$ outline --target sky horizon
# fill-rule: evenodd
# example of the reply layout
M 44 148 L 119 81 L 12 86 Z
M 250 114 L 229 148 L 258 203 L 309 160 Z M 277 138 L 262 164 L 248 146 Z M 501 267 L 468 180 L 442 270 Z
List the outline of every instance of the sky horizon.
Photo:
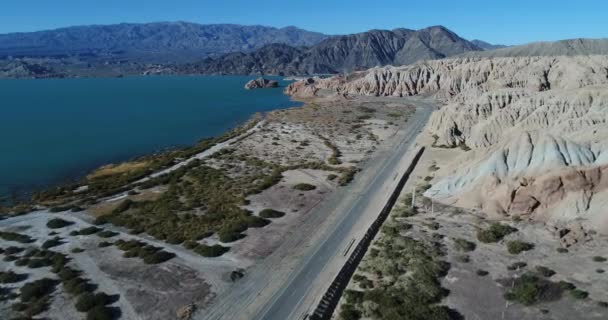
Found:
M 50 2 L 37 0 L 6 0 L 0 15 L 0 34 L 19 32 L 29 32 L 81 25 L 128 23 L 141 23 L 167 21 L 184 21 L 205 24 L 226 23 L 248 25 L 262 25 L 276 27 L 294 26 L 304 29 L 333 35 L 363 32 L 372 29 L 390 29 L 401 28 L 418 29 L 434 25 L 443 25 L 466 39 L 478 39 L 496 44 L 514 45 L 538 41 L 551 41 L 575 38 L 608 38 L 608 20 L 604 18 L 608 9 L 608 2 L 599 3 L 593 0 L 578 0 L 575 6 L 569 1 L 561 0 L 547 1 L 511 0 L 506 3 L 491 3 L 479 0 L 444 1 L 428 0 L 424 3 L 417 1 L 382 0 L 373 2 L 337 0 L 331 1 L 312 0 L 300 3 L 289 3 L 282 0 L 266 0 L 263 4 L 239 0 L 226 0 L 218 3 L 205 0 L 162 1 L 158 0 L 106 0 L 102 2 L 97 0 L 58 0 Z

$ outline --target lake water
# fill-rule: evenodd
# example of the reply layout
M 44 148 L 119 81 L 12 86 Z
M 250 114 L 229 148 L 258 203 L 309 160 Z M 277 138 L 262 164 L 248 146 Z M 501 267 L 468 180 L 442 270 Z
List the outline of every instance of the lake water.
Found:
M 15 194 L 24 194 L 83 176 L 92 169 L 104 164 L 126 160 L 136 156 L 172 147 L 190 145 L 203 138 L 219 135 L 245 121 L 254 113 L 290 107 L 298 105 L 282 93 L 282 88 L 270 89 L 244 90 L 244 84 L 255 77 L 235 76 L 211 76 L 207 77 L 140 77 L 85 79 L 18 80 L 6 79 L 0 80 L 0 198 L 7 199 Z M 281 87 L 287 83 L 280 80 Z

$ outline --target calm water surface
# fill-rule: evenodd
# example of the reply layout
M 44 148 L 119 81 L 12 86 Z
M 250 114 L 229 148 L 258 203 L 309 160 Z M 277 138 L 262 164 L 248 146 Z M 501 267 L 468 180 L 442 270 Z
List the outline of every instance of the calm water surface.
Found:
M 272 89 L 244 90 L 244 84 L 255 77 L 235 76 L 211 76 L 207 77 L 141 77 L 86 79 L 16 80 L 0 80 L 0 198 L 6 199 L 17 193 L 24 194 L 83 176 L 89 171 L 103 164 L 125 160 L 140 155 L 171 147 L 190 145 L 205 137 L 216 136 L 245 121 L 254 113 L 290 107 L 298 105 L 282 93 L 282 88 Z M 280 81 L 282 87 L 288 83 Z

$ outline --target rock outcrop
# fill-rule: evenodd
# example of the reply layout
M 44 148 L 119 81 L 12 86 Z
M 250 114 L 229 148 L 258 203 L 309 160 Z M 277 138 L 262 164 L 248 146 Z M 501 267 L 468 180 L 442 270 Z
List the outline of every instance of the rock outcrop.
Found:
M 574 56 L 495 58 L 470 57 L 423 62 L 401 67 L 382 67 L 326 79 L 315 79 L 291 84 L 284 92 L 300 98 L 327 91 L 342 95 L 356 94 L 380 96 L 430 96 L 444 106 L 432 115 L 427 128 L 428 134 L 435 138 L 434 145 L 449 148 L 464 145 L 471 149 L 438 173 L 439 179 L 425 194 L 441 202 L 477 209 L 494 216 L 516 215 L 549 222 L 563 226 L 581 219 L 585 228 L 593 228 L 608 233 L 608 215 L 603 210 L 608 204 L 608 122 L 608 56 Z
M 278 86 L 278 82 L 274 80 L 270 80 L 261 77 L 256 79 L 248 81 L 245 85 L 245 89 L 250 89 L 269 88 L 277 88 Z

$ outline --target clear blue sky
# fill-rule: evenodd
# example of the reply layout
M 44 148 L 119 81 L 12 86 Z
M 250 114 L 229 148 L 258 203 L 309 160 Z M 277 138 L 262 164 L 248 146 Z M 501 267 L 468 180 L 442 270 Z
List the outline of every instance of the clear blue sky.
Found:
M 107 24 L 123 22 L 188 21 L 206 24 L 213 23 L 259 24 L 279 27 L 293 25 L 306 29 L 331 34 L 355 33 L 370 29 L 417 28 L 442 24 L 468 39 L 476 38 L 495 43 L 516 44 L 542 40 L 554 40 L 580 37 L 597 38 L 608 37 L 608 1 L 604 0 L 484 0 L 364 0 L 257 0 L 77 0 L 2 0 L 0 11 L 0 33 L 31 31 L 83 24 Z

